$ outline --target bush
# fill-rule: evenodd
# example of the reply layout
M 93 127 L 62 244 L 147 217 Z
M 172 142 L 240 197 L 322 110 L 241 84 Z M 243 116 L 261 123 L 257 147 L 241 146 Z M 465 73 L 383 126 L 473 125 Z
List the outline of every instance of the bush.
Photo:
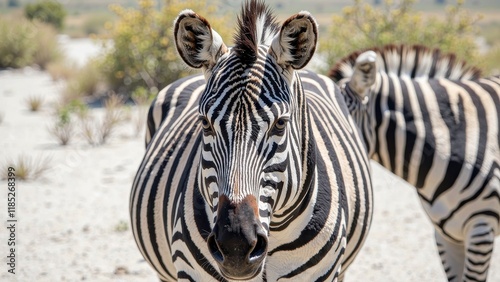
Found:
M 0 18 L 0 67 L 2 68 L 11 67 L 16 68 L 28 65 L 32 62 L 33 57 L 36 47 L 31 43 L 35 35 L 35 31 L 33 27 L 33 24 L 25 20 L 17 20 L 5 18 Z
M 61 60 L 63 56 L 57 40 L 57 34 L 54 28 L 45 24 L 37 23 L 36 26 L 37 31 L 34 38 L 33 42 L 35 47 L 35 51 L 33 55 L 33 59 L 31 64 L 35 64 L 39 66 L 45 70 L 50 63 L 56 61 Z
M 344 8 L 341 15 L 334 16 L 332 26 L 321 42 L 320 49 L 326 56 L 327 68 L 331 67 L 340 59 L 356 50 L 389 44 L 420 44 L 435 48 L 439 48 L 443 51 L 455 53 L 460 58 L 472 64 L 476 64 L 478 58 L 477 49 L 474 40 L 477 31 L 475 25 L 479 18 L 466 12 L 463 7 L 463 0 L 458 0 L 455 6 L 447 6 L 445 15 L 440 17 L 430 16 L 425 17 L 420 13 L 413 11 L 414 0 L 402 0 L 395 3 L 391 0 L 385 0 L 381 8 L 375 8 L 365 3 L 361 0 L 354 0 L 354 5 Z
M 74 100 L 80 99 L 87 96 L 97 96 L 105 92 L 107 87 L 105 86 L 106 84 L 105 80 L 102 76 L 101 66 L 102 62 L 98 58 L 90 60 L 86 65 L 79 69 L 74 71 L 74 72 L 68 80 L 66 88 L 63 93 L 63 98 L 64 102 L 70 102 Z
M 45 24 L 38 22 L 31 22 L 22 18 L 0 18 L 0 68 L 8 68 L 6 67 L 18 68 L 33 64 L 37 64 L 44 69 L 48 63 L 61 57 L 59 48 L 57 46 L 57 40 L 56 33 L 53 28 Z
M 74 135 L 74 123 L 71 117 L 72 110 L 72 105 L 66 105 L 57 109 L 56 112 L 57 117 L 54 124 L 48 128 L 50 134 L 57 139 L 60 145 L 65 146 L 69 144 Z
M 138 9 L 126 9 L 118 5 L 111 6 L 112 11 L 118 16 L 118 20 L 112 25 L 108 26 L 109 36 L 115 42 L 110 51 L 106 56 L 103 70 L 114 91 L 130 96 L 137 87 L 143 87 L 154 92 L 171 82 L 187 74 L 188 68 L 179 60 L 173 39 L 173 31 L 172 24 L 178 13 L 184 9 L 189 8 L 199 12 L 209 19 L 214 28 L 220 33 L 223 38 L 229 33 L 227 26 L 227 17 L 215 14 L 216 6 L 209 4 L 207 0 L 199 1 L 189 0 L 185 1 L 175 0 L 170 0 L 160 12 L 154 9 L 155 2 L 150 0 L 141 0 Z
M 24 10 L 26 18 L 32 20 L 36 20 L 52 25 L 59 30 L 61 30 L 63 26 L 64 19 L 66 15 L 66 12 L 63 6 L 59 3 L 55 1 L 49 0 L 45 0 L 39 2 L 26 5 Z

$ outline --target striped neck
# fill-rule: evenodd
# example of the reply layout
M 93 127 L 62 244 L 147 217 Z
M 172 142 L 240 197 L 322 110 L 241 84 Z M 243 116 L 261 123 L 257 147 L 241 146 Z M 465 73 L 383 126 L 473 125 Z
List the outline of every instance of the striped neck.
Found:
M 376 82 L 371 89 L 368 96 L 360 97 L 360 95 L 350 87 L 348 83 L 340 84 L 341 89 L 346 101 L 346 105 L 350 114 L 353 118 L 358 127 L 361 132 L 368 155 L 373 158 L 377 154 L 376 149 L 377 143 L 376 132 L 375 132 L 377 123 L 374 116 L 375 105 L 375 101 L 378 97 L 380 92 L 381 86 L 380 82 L 382 77 L 378 73 L 376 77 Z

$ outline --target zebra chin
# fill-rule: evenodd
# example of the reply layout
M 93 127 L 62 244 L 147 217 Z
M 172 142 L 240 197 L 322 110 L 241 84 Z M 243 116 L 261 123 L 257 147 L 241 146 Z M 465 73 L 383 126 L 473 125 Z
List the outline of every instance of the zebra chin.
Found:
M 262 264 L 260 264 L 260 265 L 257 269 L 247 273 L 243 273 L 238 268 L 238 273 L 230 273 L 230 271 L 225 269 L 219 265 L 219 269 L 221 274 L 228 280 L 233 280 L 244 281 L 249 280 L 254 278 L 259 274 L 261 273 L 262 268 Z
M 249 196 L 238 203 L 233 203 L 224 195 L 219 198 L 219 208 L 217 214 L 217 219 L 214 227 L 207 240 L 208 249 L 218 266 L 221 274 L 226 278 L 230 280 L 248 280 L 253 278 L 262 272 L 264 262 L 267 255 L 268 240 L 267 235 L 259 219 L 256 201 L 253 196 Z

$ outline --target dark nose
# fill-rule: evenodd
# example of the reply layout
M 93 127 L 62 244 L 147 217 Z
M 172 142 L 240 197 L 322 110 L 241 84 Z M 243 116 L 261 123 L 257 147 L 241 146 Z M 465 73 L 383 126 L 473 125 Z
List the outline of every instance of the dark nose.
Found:
M 219 209 L 216 223 L 212 232 L 208 238 L 208 247 L 213 257 L 218 264 L 221 272 L 229 278 L 238 279 L 249 279 L 258 274 L 262 266 L 262 263 L 267 253 L 267 235 L 260 222 L 257 215 L 258 208 L 253 197 L 245 199 L 241 202 L 237 204 L 230 203 L 226 196 L 221 196 L 219 200 Z

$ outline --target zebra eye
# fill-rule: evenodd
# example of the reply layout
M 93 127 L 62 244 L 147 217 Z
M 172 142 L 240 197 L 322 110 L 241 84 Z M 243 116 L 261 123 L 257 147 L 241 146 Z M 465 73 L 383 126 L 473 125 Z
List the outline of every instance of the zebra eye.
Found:
M 280 118 L 277 120 L 276 121 L 274 125 L 275 130 L 279 131 L 283 131 L 286 127 L 287 121 L 288 123 L 288 118 Z
M 202 126 L 205 131 L 209 131 L 211 130 L 211 126 L 210 123 L 206 117 L 201 116 L 200 119 Z

